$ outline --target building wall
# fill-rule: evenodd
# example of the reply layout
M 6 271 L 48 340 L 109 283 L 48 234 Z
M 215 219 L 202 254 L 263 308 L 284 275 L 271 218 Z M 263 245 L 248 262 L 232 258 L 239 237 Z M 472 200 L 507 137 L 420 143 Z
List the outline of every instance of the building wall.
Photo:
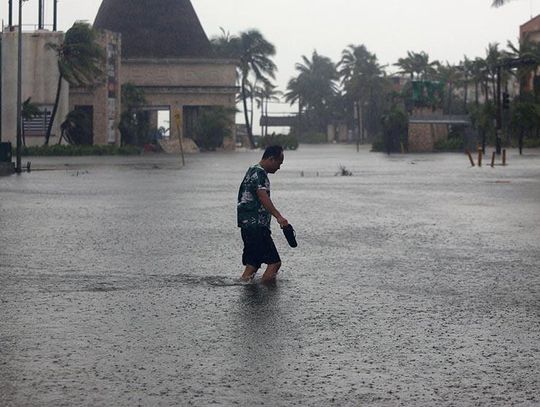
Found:
M 122 60 L 122 84 L 130 83 L 143 89 L 148 106 L 152 107 L 169 108 L 171 113 L 171 139 L 176 139 L 180 136 L 185 137 L 182 124 L 178 132 L 174 117 L 175 113 L 180 114 L 180 123 L 183 123 L 183 107 L 188 106 L 222 106 L 228 108 L 235 109 L 236 103 L 236 66 L 234 61 L 217 59 L 184 59 L 166 60 Z M 234 124 L 231 128 L 232 137 L 224 143 L 227 149 L 233 149 L 235 145 L 236 128 Z M 234 114 L 230 116 L 234 119 Z
M 433 152 L 434 150 L 435 143 L 440 140 L 446 140 L 448 137 L 448 126 L 445 124 L 414 124 L 409 124 L 408 147 L 409 152 Z
M 429 124 L 409 123 L 408 138 L 408 148 L 409 152 L 433 152 L 434 150 L 435 143 L 440 140 L 446 140 L 448 137 L 448 125 L 444 124 Z M 433 111 L 431 108 L 415 108 L 412 113 L 413 116 L 420 117 L 426 119 L 440 117 L 443 115 L 442 109 Z
M 64 34 L 60 32 L 37 31 L 32 33 L 23 33 L 22 56 L 22 102 L 30 97 L 33 104 L 52 107 L 54 103 L 59 75 L 56 54 L 47 44 L 58 44 L 62 42 Z M 1 137 L 2 141 L 16 142 L 17 115 L 17 73 L 18 51 L 18 32 L 3 31 L 2 36 L 2 58 L 1 62 L 2 76 L 1 90 L 2 94 L 1 115 L 2 113 Z M 68 112 L 69 84 L 63 80 L 60 102 L 53 127 L 50 144 L 55 144 L 60 134 L 60 126 Z M 42 145 L 45 137 L 26 136 L 26 145 Z
M 140 60 L 123 60 L 123 83 L 129 82 L 139 86 L 162 86 L 227 87 L 234 87 L 236 82 L 236 66 L 233 61 L 218 59 L 189 59 Z
M 118 125 L 120 121 L 121 107 L 121 35 L 108 31 L 100 31 L 98 35 L 98 42 L 106 50 L 106 60 L 103 67 L 104 77 L 101 84 L 91 89 L 83 88 L 72 88 L 70 94 L 70 110 L 72 110 L 77 106 L 93 106 L 93 133 L 94 137 L 93 141 L 95 145 L 100 145 L 111 144 L 120 145 L 121 139 Z
M 527 41 L 535 43 L 540 43 L 540 16 L 537 16 L 521 26 L 520 27 L 520 43 Z M 533 91 L 534 87 L 534 76 L 535 75 L 531 74 L 527 81 L 523 90 L 528 92 Z M 539 75 L 540 70 L 537 70 L 536 75 Z

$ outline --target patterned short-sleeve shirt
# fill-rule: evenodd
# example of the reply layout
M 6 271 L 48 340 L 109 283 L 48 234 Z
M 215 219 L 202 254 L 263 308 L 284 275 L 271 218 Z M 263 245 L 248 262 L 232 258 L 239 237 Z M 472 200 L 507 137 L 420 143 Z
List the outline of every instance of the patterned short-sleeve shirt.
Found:
M 262 205 L 257 196 L 257 190 L 265 190 L 270 197 L 270 182 L 266 172 L 258 163 L 249 168 L 241 184 L 238 195 L 237 208 L 238 227 L 244 228 L 259 227 L 266 227 L 270 229 L 271 215 Z

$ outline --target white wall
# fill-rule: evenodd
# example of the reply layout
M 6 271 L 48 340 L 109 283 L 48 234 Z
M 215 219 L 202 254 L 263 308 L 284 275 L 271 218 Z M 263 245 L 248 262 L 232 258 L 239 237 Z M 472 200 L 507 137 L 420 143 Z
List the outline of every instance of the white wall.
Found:
M 22 102 L 31 97 L 32 104 L 54 106 L 59 73 L 57 65 L 56 53 L 46 44 L 54 43 L 58 44 L 62 41 L 64 34 L 60 32 L 38 31 L 30 33 L 23 33 L 22 58 Z M 5 31 L 2 34 L 2 59 L 1 63 L 2 75 L 2 118 L 1 135 L 2 141 L 10 141 L 15 144 L 16 139 L 17 83 L 18 33 Z M 58 110 L 52 132 L 55 137 L 51 137 L 50 144 L 57 142 L 60 131 L 60 126 L 68 112 L 69 104 L 69 84 L 64 81 Z M 43 137 L 32 137 L 26 136 L 26 145 L 41 145 L 45 142 Z

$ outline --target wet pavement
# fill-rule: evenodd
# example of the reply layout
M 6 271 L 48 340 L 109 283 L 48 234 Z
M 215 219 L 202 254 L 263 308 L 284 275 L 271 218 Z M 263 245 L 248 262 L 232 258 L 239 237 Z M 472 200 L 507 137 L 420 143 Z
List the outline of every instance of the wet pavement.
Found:
M 238 187 L 248 165 L 259 160 L 259 151 L 188 156 L 186 168 L 181 169 L 177 156 L 71 158 L 32 158 L 33 173 L 0 178 L 0 406 L 257 406 L 362 406 L 499 406 L 540 404 L 540 150 L 528 150 L 523 158 L 510 151 L 509 166 L 471 168 L 467 157 L 459 154 L 384 156 L 349 146 L 303 147 L 287 154 L 282 170 L 271 177 L 274 203 L 297 229 L 299 248 L 292 250 L 274 222 L 274 239 L 285 265 L 276 286 L 242 285 L 236 281 L 241 272 L 241 238 L 236 227 L 235 203 Z M 334 176 L 341 164 L 354 174 L 350 177 Z

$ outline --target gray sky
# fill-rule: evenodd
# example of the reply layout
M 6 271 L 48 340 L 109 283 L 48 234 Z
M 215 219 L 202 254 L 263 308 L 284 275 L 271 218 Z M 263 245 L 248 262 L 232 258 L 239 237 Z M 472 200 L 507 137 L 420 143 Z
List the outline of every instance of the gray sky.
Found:
M 364 44 L 377 55 L 382 64 L 393 64 L 409 50 L 417 52 L 426 51 L 432 59 L 457 63 L 466 55 L 471 58 L 485 55 L 485 49 L 490 42 L 498 42 L 505 47 L 508 40 L 516 43 L 519 33 L 519 26 L 540 12 L 540 0 L 516 0 L 503 7 L 495 9 L 490 7 L 492 0 L 270 0 L 191 0 L 209 37 L 219 33 L 219 26 L 232 33 L 251 28 L 258 28 L 277 48 L 276 62 L 279 70 L 277 82 L 282 91 L 288 80 L 294 73 L 294 64 L 299 61 L 302 55 L 310 55 L 314 49 L 338 62 L 343 49 L 349 44 Z M 70 27 L 75 20 L 87 20 L 93 22 L 100 4 L 100 0 L 59 0 L 59 26 L 64 30 Z M 30 0 L 25 7 L 26 12 L 25 24 L 36 23 L 37 0 Z M 1 0 L 0 14 L 7 21 L 7 0 Z M 46 0 L 48 8 L 52 9 L 52 0 Z M 396 71 L 395 67 L 390 66 L 388 71 Z

